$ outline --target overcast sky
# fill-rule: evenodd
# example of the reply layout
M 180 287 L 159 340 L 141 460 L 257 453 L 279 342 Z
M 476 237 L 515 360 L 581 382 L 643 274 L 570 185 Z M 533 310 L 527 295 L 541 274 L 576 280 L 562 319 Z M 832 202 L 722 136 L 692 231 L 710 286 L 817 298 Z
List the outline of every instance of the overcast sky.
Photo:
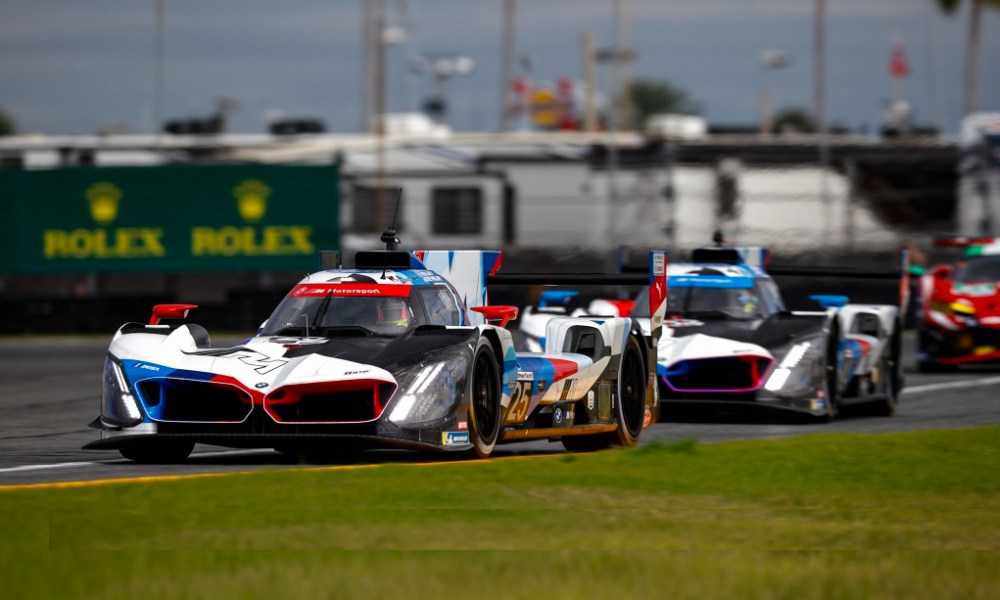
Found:
M 334 131 L 357 131 L 361 121 L 361 0 L 166 0 L 164 117 L 208 115 L 216 98 L 228 95 L 242 104 L 231 120 L 232 131 L 265 132 L 269 113 L 319 116 Z M 121 124 L 133 133 L 152 128 L 154 0 L 0 0 L 0 108 L 13 117 L 19 130 L 61 134 L 93 133 L 107 124 Z M 776 106 L 813 106 L 813 0 L 626 0 L 632 43 L 638 53 L 632 75 L 673 81 L 703 103 L 708 120 L 717 123 L 752 123 L 757 119 L 759 94 L 765 78 L 757 62 L 762 50 L 786 50 L 793 58 L 792 67 L 765 75 Z M 887 67 L 893 39 L 904 42 L 912 74 L 906 81 L 906 94 L 920 124 L 941 123 L 954 132 L 960 116 L 969 0 L 956 16 L 941 16 L 932 0 L 828 0 L 828 110 L 831 121 L 875 130 L 892 89 Z M 429 80 L 408 81 L 402 66 L 404 52 L 464 53 L 477 62 L 473 75 L 449 81 L 450 123 L 458 130 L 492 130 L 498 126 L 502 0 L 408 0 L 413 26 L 412 47 L 389 49 L 390 109 L 414 110 L 430 88 Z M 519 0 L 516 51 L 533 59 L 532 77 L 538 84 L 561 76 L 582 79 L 580 34 L 592 31 L 599 47 L 612 42 L 612 0 Z M 987 10 L 982 33 L 980 110 L 1000 111 L 1000 10 Z M 399 0 L 385 0 L 392 19 Z

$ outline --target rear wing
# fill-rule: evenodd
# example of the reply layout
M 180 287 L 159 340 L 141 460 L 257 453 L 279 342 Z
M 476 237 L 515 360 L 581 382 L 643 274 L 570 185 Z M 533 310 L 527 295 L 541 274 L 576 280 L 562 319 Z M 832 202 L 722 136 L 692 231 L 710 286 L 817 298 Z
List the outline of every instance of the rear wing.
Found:
M 836 280 L 835 286 L 839 286 L 841 294 L 845 285 L 844 281 L 855 280 L 848 294 L 854 296 L 851 301 L 874 304 L 894 304 L 904 309 L 908 306 L 910 298 L 910 258 L 908 250 L 901 250 L 898 268 L 877 270 L 822 266 L 774 265 L 767 268 L 766 272 L 776 279 L 797 278 Z M 871 280 L 884 281 L 888 286 L 879 286 Z M 783 296 L 787 286 L 783 282 L 782 286 Z
M 576 286 L 599 285 L 609 286 L 618 285 L 649 286 L 651 325 L 651 332 L 654 342 L 661 336 L 663 323 L 666 314 L 667 282 L 666 272 L 667 260 L 666 252 L 662 250 L 651 250 L 648 256 L 648 266 L 645 273 L 608 274 L 602 273 L 553 273 L 549 274 L 531 273 L 516 273 L 504 274 L 494 273 L 487 276 L 486 283 L 490 285 L 526 285 L 530 286 L 561 285 Z
M 426 250 L 418 250 L 411 253 L 410 268 L 416 270 L 427 270 L 439 275 L 453 286 L 459 294 L 467 308 L 488 306 L 487 280 L 498 272 L 502 263 L 502 254 L 498 251 L 469 250 L 459 251 Z M 469 313 L 470 324 L 477 325 L 486 323 L 486 317 L 480 312 L 473 311 Z
M 933 246 L 940 248 L 965 248 L 964 255 L 968 257 L 974 256 L 993 255 L 1000 254 L 1000 237 L 947 237 L 934 239 Z

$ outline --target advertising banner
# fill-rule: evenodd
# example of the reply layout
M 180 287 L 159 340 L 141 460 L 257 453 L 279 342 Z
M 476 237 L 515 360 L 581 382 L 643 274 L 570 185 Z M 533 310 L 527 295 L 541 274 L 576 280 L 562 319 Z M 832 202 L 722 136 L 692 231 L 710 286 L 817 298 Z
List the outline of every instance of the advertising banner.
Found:
M 0 238 L 0 273 L 86 273 L 116 271 L 241 271 L 314 269 L 320 251 L 339 247 L 339 203 L 337 166 L 205 165 L 174 165 L 157 167 L 67 168 L 44 170 L 0 170 L 0 214 L 6 234 Z

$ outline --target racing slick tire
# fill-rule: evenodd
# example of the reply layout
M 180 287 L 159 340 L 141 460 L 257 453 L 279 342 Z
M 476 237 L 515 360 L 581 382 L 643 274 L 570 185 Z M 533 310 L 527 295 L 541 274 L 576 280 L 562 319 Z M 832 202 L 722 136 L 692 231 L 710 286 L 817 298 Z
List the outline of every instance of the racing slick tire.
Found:
M 622 355 L 617 384 L 616 420 L 618 425 L 614 432 L 588 435 L 561 437 L 562 445 L 569 451 L 595 451 L 614 446 L 630 447 L 635 445 L 642 430 L 645 417 L 645 393 L 646 377 L 643 359 L 637 339 L 630 335 L 625 350 Z
M 876 416 L 891 416 L 895 413 L 898 403 L 899 395 L 903 386 L 903 377 L 901 369 L 901 347 L 900 330 L 901 324 L 897 321 L 896 326 L 887 348 L 880 361 L 879 370 L 881 377 L 879 392 L 884 396 L 871 404 L 869 412 Z
M 157 441 L 118 448 L 120 453 L 125 458 L 143 464 L 167 464 L 184 462 L 190 455 L 194 446 L 194 442 L 180 441 Z
M 821 422 L 830 422 L 835 419 L 839 411 L 840 406 L 838 359 L 839 342 L 840 338 L 839 330 L 835 327 L 831 331 L 828 339 L 824 369 L 824 382 L 823 387 L 826 398 L 826 411 L 818 417 Z
M 479 458 L 486 458 L 490 456 L 498 439 L 501 425 L 501 387 L 498 363 L 490 342 L 481 338 L 474 354 L 473 365 L 470 381 L 470 396 L 468 418 L 469 440 L 472 446 L 472 453 Z

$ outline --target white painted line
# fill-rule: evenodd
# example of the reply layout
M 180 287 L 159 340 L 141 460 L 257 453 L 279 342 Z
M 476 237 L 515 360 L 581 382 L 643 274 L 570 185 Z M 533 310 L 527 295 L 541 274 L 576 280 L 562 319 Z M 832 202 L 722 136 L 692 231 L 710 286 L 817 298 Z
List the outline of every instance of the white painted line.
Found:
M 132 461 L 123 458 L 114 460 L 83 462 L 73 462 L 35 465 L 27 465 L 14 467 L 0 468 L 0 473 L 26 472 L 52 469 L 78 467 L 131 463 Z M 191 454 L 191 458 L 208 458 L 234 456 L 267 452 L 273 452 L 266 449 L 240 449 L 238 450 L 201 452 Z
M 97 462 L 70 462 L 68 463 L 45 464 L 39 465 L 29 465 L 5 468 L 0 468 L 0 473 L 5 473 L 31 471 L 51 469 L 72 467 L 93 466 L 103 463 Z
M 913 387 L 905 387 L 903 391 L 903 395 L 914 394 L 918 394 L 943 390 L 979 387 L 1000 384 L 1000 377 L 987 377 L 977 379 L 954 381 L 931 384 Z

